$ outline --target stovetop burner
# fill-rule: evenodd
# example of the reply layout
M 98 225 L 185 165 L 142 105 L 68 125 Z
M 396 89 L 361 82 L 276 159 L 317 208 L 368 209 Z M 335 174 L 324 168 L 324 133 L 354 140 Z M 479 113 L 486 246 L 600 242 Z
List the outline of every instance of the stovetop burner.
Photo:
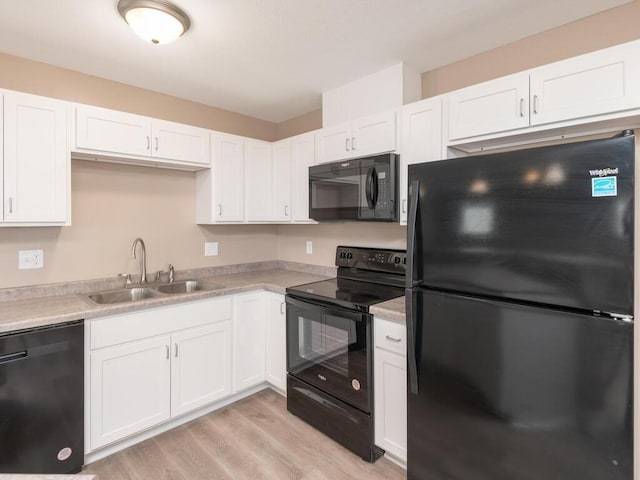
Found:
M 336 252 L 336 264 L 339 268 L 337 278 L 295 286 L 286 289 L 286 293 L 305 299 L 325 302 L 339 305 L 345 308 L 368 312 L 370 306 L 404 295 L 404 277 L 406 266 L 406 251 L 383 249 L 370 249 L 338 246 Z

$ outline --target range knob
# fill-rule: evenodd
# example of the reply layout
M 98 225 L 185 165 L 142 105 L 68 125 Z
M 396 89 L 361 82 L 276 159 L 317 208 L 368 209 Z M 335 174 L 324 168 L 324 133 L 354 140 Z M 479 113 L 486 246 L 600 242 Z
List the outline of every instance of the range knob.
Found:
M 339 257 L 343 259 L 346 258 L 346 252 L 342 251 L 341 253 L 340 251 Z
M 401 263 L 401 258 L 398 256 L 397 256 L 393 258 L 393 263 L 397 265 Z
M 352 252 L 348 252 L 346 258 L 350 260 L 351 258 L 352 260 L 353 256 Z

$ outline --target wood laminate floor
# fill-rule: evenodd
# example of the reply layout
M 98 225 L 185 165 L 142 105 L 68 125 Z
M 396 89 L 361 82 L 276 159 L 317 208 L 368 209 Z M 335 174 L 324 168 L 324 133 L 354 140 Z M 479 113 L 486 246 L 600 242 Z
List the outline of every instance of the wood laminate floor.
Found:
M 99 480 L 187 480 L 214 479 L 340 480 L 360 479 L 365 480 L 406 480 L 406 472 L 383 457 L 373 464 L 365 462 L 288 412 L 284 398 L 271 390 L 265 390 L 239 402 L 207 415 L 89 465 L 83 469 L 83 473 L 97 474 Z

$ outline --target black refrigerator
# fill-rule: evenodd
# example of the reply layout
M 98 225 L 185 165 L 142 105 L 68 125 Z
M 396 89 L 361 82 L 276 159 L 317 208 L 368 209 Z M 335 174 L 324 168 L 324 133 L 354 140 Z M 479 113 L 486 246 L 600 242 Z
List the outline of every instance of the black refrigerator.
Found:
M 408 480 L 631 480 L 633 475 L 633 343 L 634 133 L 628 131 L 611 138 L 411 165 L 409 171 L 408 267 L 407 271 L 408 395 Z

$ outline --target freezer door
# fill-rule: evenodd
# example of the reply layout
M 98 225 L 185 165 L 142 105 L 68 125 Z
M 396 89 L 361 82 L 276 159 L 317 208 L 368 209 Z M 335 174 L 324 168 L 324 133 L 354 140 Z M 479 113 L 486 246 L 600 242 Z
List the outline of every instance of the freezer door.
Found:
M 522 479 L 601 480 L 631 480 L 633 471 L 632 441 L 633 369 L 633 324 L 576 314 L 438 293 L 418 291 L 415 295 L 415 346 L 418 380 L 418 394 L 408 393 L 408 480 L 433 479 L 515 480 Z
M 546 304 L 633 315 L 633 202 L 634 136 L 621 137 L 413 165 L 409 166 L 410 204 L 418 207 L 414 221 L 409 220 L 408 235 L 416 241 L 408 261 L 414 261 L 412 284 L 476 294 L 509 298 Z

